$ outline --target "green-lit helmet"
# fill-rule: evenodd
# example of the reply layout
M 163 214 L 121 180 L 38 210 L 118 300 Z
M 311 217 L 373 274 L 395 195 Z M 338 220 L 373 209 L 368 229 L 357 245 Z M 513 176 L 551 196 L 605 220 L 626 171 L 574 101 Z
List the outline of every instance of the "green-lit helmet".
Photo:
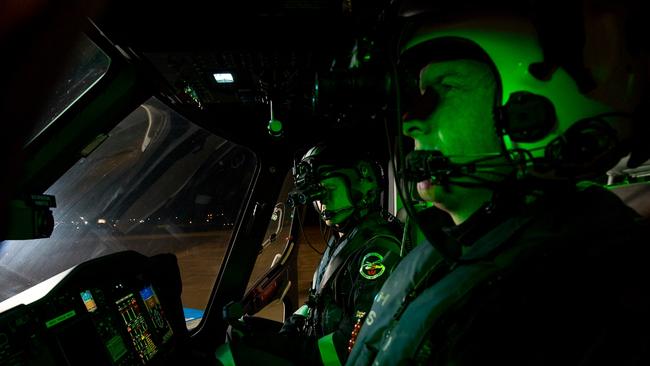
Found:
M 494 122 L 505 152 L 524 151 L 530 162 L 534 158 L 534 173 L 551 177 L 574 175 L 602 174 L 626 153 L 619 143 L 629 137 L 630 115 L 638 102 L 640 83 L 638 69 L 630 67 L 622 38 L 614 36 L 615 26 L 622 26 L 604 15 L 584 19 L 588 29 L 584 51 L 579 48 L 570 62 L 563 62 L 541 45 L 539 31 L 530 20 L 516 16 L 474 14 L 470 17 L 415 25 L 400 46 L 398 69 L 402 71 L 400 81 L 404 103 L 404 115 L 411 113 L 431 113 L 425 108 L 407 105 L 413 98 L 413 89 L 420 93 L 416 85 L 409 85 L 409 81 L 417 80 L 419 70 L 430 62 L 457 59 L 471 59 L 486 63 L 493 71 L 497 85 L 494 107 Z
M 289 194 L 289 203 L 293 205 L 310 203 L 316 201 L 327 200 L 328 191 L 323 182 L 330 178 L 337 177 L 342 178 L 349 196 L 351 207 L 356 211 L 372 208 L 379 205 L 379 196 L 382 176 L 380 167 L 369 155 L 362 151 L 341 141 L 340 144 L 335 140 L 317 144 L 308 150 L 294 167 L 293 174 L 296 189 Z M 322 217 L 326 219 L 326 215 Z

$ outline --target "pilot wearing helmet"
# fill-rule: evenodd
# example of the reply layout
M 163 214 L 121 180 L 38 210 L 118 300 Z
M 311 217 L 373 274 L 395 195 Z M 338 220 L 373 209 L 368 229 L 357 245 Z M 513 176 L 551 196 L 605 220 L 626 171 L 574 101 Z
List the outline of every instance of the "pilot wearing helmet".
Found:
M 365 320 L 349 358 L 348 365 L 582 364 L 648 364 L 650 297 L 647 290 L 647 223 L 613 194 L 584 180 L 602 175 L 630 150 L 630 131 L 638 89 L 633 83 L 641 75 L 630 75 L 627 86 L 617 96 L 610 93 L 616 85 L 598 78 L 610 74 L 590 75 L 584 64 L 591 60 L 576 58 L 565 60 L 548 48 L 548 28 L 520 16 L 464 15 L 460 17 L 449 16 L 444 20 L 417 24 L 405 38 L 397 66 L 403 104 L 403 133 L 414 141 L 415 150 L 407 158 L 406 179 L 416 182 L 419 196 L 450 215 L 455 225 L 440 228 L 419 222 L 428 239 L 406 256 L 384 284 Z
M 344 361 L 347 357 L 350 337 L 369 309 L 377 292 L 398 261 L 401 243 L 401 227 L 390 214 L 382 211 L 380 201 L 382 172 L 380 167 L 364 153 L 354 151 L 354 147 L 347 145 L 342 141 L 320 143 L 308 151 L 294 169 L 296 188 L 289 196 L 293 204 L 313 203 L 322 221 L 334 231 L 313 278 L 309 299 L 285 324 L 280 333 L 288 336 L 317 339 L 321 362 L 327 363 L 333 359 Z
M 313 204 L 323 222 L 333 231 L 319 265 L 314 273 L 308 301 L 286 320 L 278 334 L 261 329 L 249 329 L 239 337 L 234 337 L 228 348 L 221 348 L 219 360 L 228 365 L 226 354 L 231 353 L 238 364 L 258 364 L 262 362 L 277 364 L 299 365 L 338 364 L 345 362 L 351 348 L 351 341 L 355 336 L 378 291 L 400 259 L 402 228 L 395 218 L 381 209 L 382 168 L 348 138 L 339 138 L 320 143 L 308 150 L 294 168 L 293 174 L 296 189 L 289 193 L 288 204 L 292 206 L 308 204 Z

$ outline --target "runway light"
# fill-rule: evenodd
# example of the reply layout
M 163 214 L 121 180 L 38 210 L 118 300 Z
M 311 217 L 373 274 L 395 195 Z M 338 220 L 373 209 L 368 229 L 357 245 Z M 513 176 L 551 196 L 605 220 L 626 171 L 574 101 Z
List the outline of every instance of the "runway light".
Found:
M 230 73 L 214 73 L 213 76 L 216 82 L 221 84 L 230 83 L 234 83 L 234 79 L 232 74 Z

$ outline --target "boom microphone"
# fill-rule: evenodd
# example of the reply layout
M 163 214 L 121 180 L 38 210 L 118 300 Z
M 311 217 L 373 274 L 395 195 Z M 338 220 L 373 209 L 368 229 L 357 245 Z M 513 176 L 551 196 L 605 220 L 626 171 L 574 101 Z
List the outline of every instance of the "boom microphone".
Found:
M 453 163 L 439 151 L 435 150 L 417 150 L 409 153 L 406 157 L 406 167 L 403 173 L 405 178 L 411 181 L 418 182 L 431 179 L 437 184 L 444 183 L 450 176 L 461 176 L 474 173 L 476 165 L 474 163 L 460 164 Z

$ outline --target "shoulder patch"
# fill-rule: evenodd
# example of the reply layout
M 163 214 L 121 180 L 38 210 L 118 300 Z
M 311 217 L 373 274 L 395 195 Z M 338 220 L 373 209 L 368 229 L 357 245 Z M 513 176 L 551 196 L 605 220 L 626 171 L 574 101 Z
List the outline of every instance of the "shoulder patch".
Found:
M 384 273 L 386 268 L 383 264 L 383 256 L 375 252 L 372 252 L 367 254 L 363 257 L 361 267 L 359 271 L 362 276 L 367 279 L 375 279 L 379 277 Z

